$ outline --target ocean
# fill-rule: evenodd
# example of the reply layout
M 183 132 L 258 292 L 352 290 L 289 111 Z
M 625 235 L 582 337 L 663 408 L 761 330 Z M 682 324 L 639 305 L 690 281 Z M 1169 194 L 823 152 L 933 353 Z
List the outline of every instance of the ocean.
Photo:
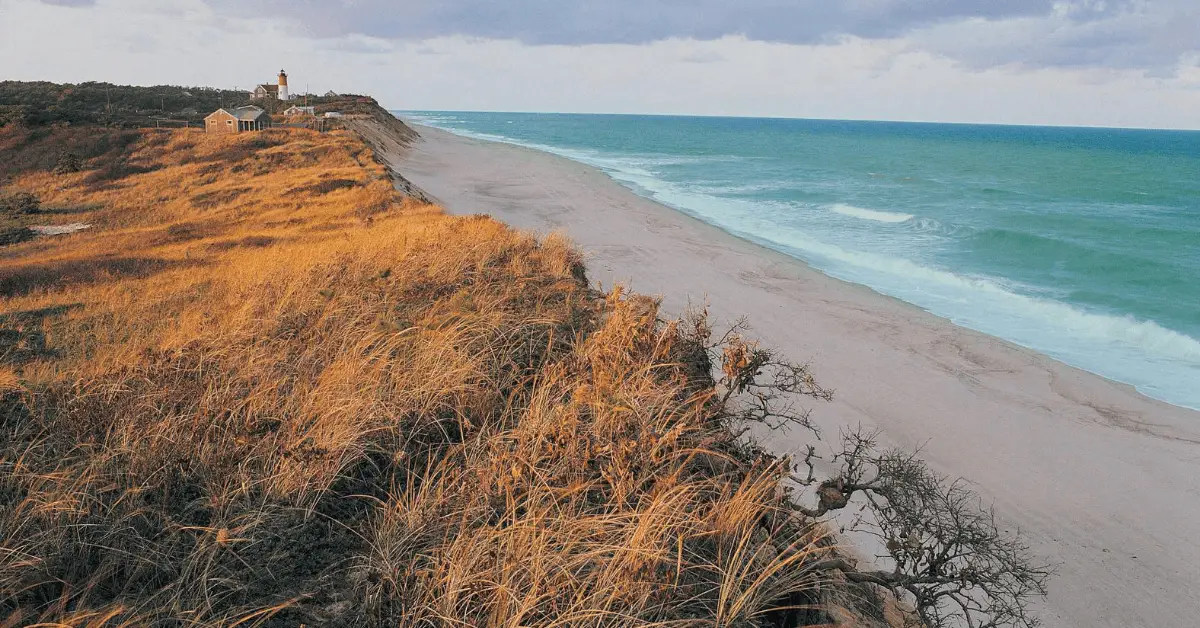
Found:
M 1033 349 L 1080 368 L 1133 385 L 1146 396 L 1200 410 L 1200 132 L 736 118 L 494 113 L 396 112 L 404 118 L 460 134 L 541 149 L 597 167 L 636 192 L 744 238 L 795 257 L 832 276 L 871 287 L 962 325 Z

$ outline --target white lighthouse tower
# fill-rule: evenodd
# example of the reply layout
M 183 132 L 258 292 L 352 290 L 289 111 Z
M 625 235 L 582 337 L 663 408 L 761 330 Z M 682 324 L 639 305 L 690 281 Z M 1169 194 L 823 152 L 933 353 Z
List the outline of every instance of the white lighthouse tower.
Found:
M 290 100 L 288 89 L 287 75 L 285 71 L 281 69 L 278 79 L 278 91 L 277 98 L 282 101 Z

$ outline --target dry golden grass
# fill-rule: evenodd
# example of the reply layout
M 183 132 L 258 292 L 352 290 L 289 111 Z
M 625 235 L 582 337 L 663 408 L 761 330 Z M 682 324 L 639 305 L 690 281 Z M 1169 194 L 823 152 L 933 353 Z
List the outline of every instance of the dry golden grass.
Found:
M 815 623 L 824 575 L 810 571 L 829 543 L 784 512 L 779 463 L 751 455 L 712 413 L 716 393 L 696 329 L 659 320 L 656 304 L 646 298 L 589 291 L 577 253 L 561 236 L 539 240 L 482 217 L 456 218 L 397 196 L 386 173 L 354 135 L 296 131 L 226 137 L 151 131 L 125 153 L 66 176 L 33 170 L 15 177 L 11 187 L 35 193 L 69 221 L 94 224 L 88 232 L 0 248 L 0 625 L 97 626 L 176 625 L 545 626 L 789 626 Z

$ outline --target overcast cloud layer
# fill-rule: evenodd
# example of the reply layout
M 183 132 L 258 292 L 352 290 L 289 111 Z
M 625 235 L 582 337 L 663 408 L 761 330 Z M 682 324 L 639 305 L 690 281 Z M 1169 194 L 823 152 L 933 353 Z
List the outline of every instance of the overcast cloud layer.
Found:
M 284 64 L 298 83 L 372 93 L 391 106 L 407 108 L 500 109 L 770 115 L 1038 123 L 1200 127 L 1200 0 L 739 0 L 278 0 L 0 0 L 0 77 L 244 85 L 267 80 Z
M 456 35 L 494 39 L 514 39 L 527 44 L 638 44 L 673 38 L 716 39 L 733 34 L 760 41 L 798 44 L 829 43 L 841 37 L 889 38 L 913 34 L 939 52 L 977 66 L 1015 63 L 1030 66 L 1110 66 L 1143 68 L 1157 72 L 1169 72 L 1183 54 L 1200 48 L 1200 0 L 737 0 L 434 0 L 212 0 L 211 5 L 230 15 L 284 18 L 306 35 L 323 38 L 359 35 L 385 39 L 424 39 Z M 55 5 L 92 6 L 97 0 L 44 0 Z

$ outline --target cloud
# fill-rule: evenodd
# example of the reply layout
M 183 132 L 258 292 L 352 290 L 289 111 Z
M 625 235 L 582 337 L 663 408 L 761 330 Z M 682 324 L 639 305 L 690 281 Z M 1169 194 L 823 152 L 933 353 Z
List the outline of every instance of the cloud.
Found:
M 1056 3 L 1051 15 L 993 20 L 974 19 L 933 25 L 909 32 L 909 37 L 923 49 L 948 56 L 976 68 L 1010 65 L 1029 67 L 1079 67 L 1146 70 L 1155 75 L 1170 74 L 1183 59 L 1199 50 L 1200 3 L 1195 0 L 1086 0 Z
M 1000 18 L 1049 14 L 1055 9 L 1052 0 L 837 0 L 738 0 L 502 0 L 214 0 L 215 5 L 241 15 L 272 16 L 289 19 L 309 34 L 319 37 L 334 37 L 352 33 L 384 38 L 417 39 L 456 35 L 494 39 L 513 39 L 529 44 L 645 43 L 672 38 L 714 39 L 729 35 L 741 35 L 753 40 L 786 43 L 816 43 L 840 36 L 887 37 L 901 34 L 914 27 L 966 17 Z
M 245 87 L 270 79 L 285 65 L 297 90 L 370 93 L 392 108 L 735 115 L 977 122 L 1200 128 L 1200 54 L 1161 54 L 1162 72 L 1148 73 L 1131 62 L 1092 66 L 1067 55 L 1059 64 L 1030 64 L 1004 47 L 1005 39 L 1028 48 L 1044 37 L 1064 37 L 1032 51 L 1044 56 L 1087 44 L 1089 33 L 1113 30 L 1113 19 L 1130 30 L 1111 41 L 1140 41 L 1141 23 L 1096 8 L 1062 6 L 1060 16 L 937 21 L 893 37 L 842 36 L 806 43 L 770 42 L 743 35 L 662 38 L 649 43 L 531 44 L 515 39 L 461 35 L 391 38 L 351 33 L 316 37 L 303 33 L 283 17 L 239 17 L 201 0 L 98 0 L 92 9 L 53 6 L 39 0 L 0 0 L 0 59 L 5 59 L 5 79 L 70 81 L 101 80 L 140 84 L 183 84 Z M 1129 46 L 1131 58 L 1148 58 L 1133 44 L 1114 44 L 1107 55 Z M 887 0 L 854 0 L 860 6 L 888 7 Z M 72 46 L 45 46 L 47 34 Z M 1047 19 L 1055 19 L 1061 34 L 1044 26 Z
M 221 16 L 279 20 L 299 34 L 323 40 L 357 36 L 362 51 L 389 52 L 386 41 L 417 40 L 455 36 L 508 40 L 534 45 L 642 44 L 667 39 L 715 40 L 731 35 L 757 41 L 797 44 L 829 44 L 846 37 L 874 39 L 907 38 L 923 48 L 979 69 L 1012 64 L 1027 67 L 1098 67 L 1139 68 L 1159 75 L 1173 71 L 1182 57 L 1200 49 L 1196 31 L 1200 18 L 1200 2 L 1194 0 L 793 0 L 542 0 L 207 0 Z M 49 4 L 78 7 L 94 6 L 97 0 L 41 0 Z
M 724 56 L 718 53 L 710 51 L 701 52 L 697 51 L 687 53 L 680 57 L 681 61 L 689 63 L 705 64 L 722 62 L 727 60 Z

